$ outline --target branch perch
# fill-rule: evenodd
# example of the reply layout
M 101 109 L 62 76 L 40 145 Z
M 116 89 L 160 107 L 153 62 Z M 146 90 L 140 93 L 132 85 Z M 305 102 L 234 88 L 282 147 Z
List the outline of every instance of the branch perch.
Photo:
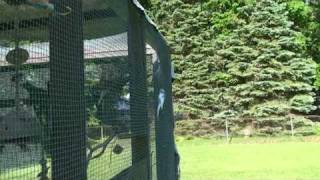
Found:
M 104 154 L 104 153 L 107 148 L 107 147 L 111 142 L 117 135 L 118 134 L 113 131 L 112 131 L 111 135 L 105 140 L 101 143 L 93 147 L 88 144 L 87 147 L 89 149 L 89 153 L 87 155 L 87 164 L 89 164 L 89 161 L 100 157 L 100 156 Z M 94 155 L 92 154 L 97 151 L 100 150 L 100 152 L 98 154 Z

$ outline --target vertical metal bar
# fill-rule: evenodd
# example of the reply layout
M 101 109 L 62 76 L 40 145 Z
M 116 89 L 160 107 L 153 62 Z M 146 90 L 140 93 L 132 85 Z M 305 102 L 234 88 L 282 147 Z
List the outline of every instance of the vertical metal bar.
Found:
M 228 119 L 226 119 L 225 122 L 225 130 L 226 142 L 229 143 L 229 126 Z
M 100 127 L 100 134 L 101 138 L 99 139 L 103 140 L 104 138 L 104 128 L 102 124 Z
M 150 163 L 149 130 L 149 126 L 147 106 L 147 89 L 146 60 L 145 39 L 143 22 L 140 15 L 134 6 L 130 0 L 128 6 L 129 15 L 128 34 L 128 56 L 130 72 L 130 111 L 131 117 L 132 147 L 132 180 L 146 180 L 150 179 L 149 175 Z
M 18 58 L 20 57 L 15 57 L 14 62 L 15 60 L 15 77 L 16 75 L 15 84 L 15 98 L 16 114 L 16 118 L 17 120 L 20 119 L 20 82 L 19 73 L 20 67 L 19 60 Z M 14 34 L 15 48 L 17 49 L 19 46 L 19 40 L 20 42 L 19 33 L 19 18 L 17 17 L 15 17 L 14 22 Z
M 289 118 L 290 118 L 291 134 L 291 136 L 294 137 L 294 130 L 293 117 L 290 116 Z
M 52 180 L 58 180 L 64 179 L 69 180 L 84 180 L 87 178 L 86 171 L 86 137 L 85 133 L 86 123 L 86 118 L 84 94 L 84 66 L 83 43 L 83 30 L 82 24 L 83 20 L 82 9 L 82 0 L 54 0 L 55 11 L 62 12 L 66 11 L 66 6 L 72 9 L 71 13 L 67 15 L 54 14 L 50 20 L 50 84 L 49 89 L 52 106 L 52 133 L 51 135 L 52 139 L 51 143 L 52 153 Z
M 157 179 L 161 179 L 172 180 L 179 179 L 179 163 L 180 159 L 175 145 L 174 136 L 174 122 L 173 113 L 172 90 L 172 74 L 171 61 L 169 49 L 164 39 L 155 28 L 151 25 L 145 25 L 149 27 L 146 28 L 148 37 L 148 42 L 156 51 L 159 59 L 159 63 L 154 64 L 154 77 L 155 109 L 160 104 L 158 99 L 161 88 L 164 92 L 165 96 L 163 108 L 159 114 L 155 113 L 156 119 L 155 127 L 156 133 L 156 159 L 157 175 Z
M 173 113 L 172 90 L 172 84 L 171 63 L 170 52 L 165 40 L 153 26 L 149 24 L 150 25 L 146 28 L 147 32 L 148 42 L 156 51 L 159 58 L 159 62 L 154 67 L 154 78 L 155 106 L 156 109 L 159 103 L 158 99 L 161 88 L 164 92 L 165 96 L 163 108 L 159 114 L 159 117 L 156 113 L 156 121 L 155 125 L 156 135 L 156 159 L 157 175 L 157 179 L 161 180 L 163 179 L 168 180 L 172 180 L 179 179 L 179 163 L 180 159 L 175 145 L 174 136 L 174 122 Z

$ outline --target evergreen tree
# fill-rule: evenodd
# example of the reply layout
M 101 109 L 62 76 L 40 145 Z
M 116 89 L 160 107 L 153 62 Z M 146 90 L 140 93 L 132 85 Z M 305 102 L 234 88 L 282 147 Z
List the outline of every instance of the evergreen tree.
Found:
M 234 83 L 225 82 L 222 86 L 226 88 L 226 93 L 224 93 L 224 101 L 228 107 L 228 112 L 222 111 L 214 116 L 222 117 L 226 114 L 230 113 L 231 108 L 233 111 L 233 115 L 237 117 L 253 117 L 258 119 L 263 127 L 264 125 L 273 126 L 279 126 L 287 121 L 286 115 L 295 114 L 293 117 L 299 122 L 304 121 L 309 122 L 298 114 L 304 114 L 315 110 L 315 106 L 313 106 L 314 96 L 312 84 L 315 76 L 315 64 L 310 58 L 306 58 L 303 54 L 304 50 L 299 41 L 302 34 L 291 29 L 293 24 L 288 20 L 288 16 L 286 10 L 286 5 L 282 3 L 280 4 L 273 0 L 262 0 L 250 7 L 246 6 L 239 9 L 240 12 L 246 9 L 252 9 L 250 14 L 243 14 L 246 24 L 237 29 L 227 37 L 222 37 L 216 44 L 216 59 L 221 59 L 226 62 L 224 68 L 218 69 L 215 73 L 228 75 Z
M 314 58 L 316 62 L 320 63 L 320 53 L 319 55 L 320 47 L 320 2 L 313 0 L 315 1 L 311 1 L 312 9 L 313 7 L 314 22 L 312 23 L 311 30 L 311 42 L 309 46 L 310 52 Z M 320 86 L 320 68 L 318 65 L 317 72 L 317 76 L 315 85 L 319 88 Z
M 310 126 L 311 122 L 303 116 L 315 110 L 314 101 L 313 85 L 316 65 L 314 61 L 306 55 L 306 37 L 294 28 L 287 11 L 287 4 L 274 0 L 244 1 L 212 0 L 204 1 L 203 4 L 197 3 L 190 4 L 179 0 L 174 0 L 166 2 L 156 2 L 152 12 L 162 31 L 169 41 L 172 48 L 173 58 L 177 71 L 178 77 L 174 85 L 176 111 L 187 113 L 191 119 L 211 119 L 214 124 L 226 118 L 232 118 L 235 125 L 241 126 L 244 119 L 256 119 L 261 131 L 275 131 L 288 128 L 289 118 L 293 118 L 296 127 Z
M 181 111 L 193 119 L 202 118 L 208 118 L 212 117 L 212 113 L 216 111 L 220 105 L 215 103 L 215 95 L 221 91 L 212 83 L 217 78 L 225 78 L 223 73 L 221 76 L 213 77 L 212 72 L 216 65 L 212 58 L 214 54 L 213 40 L 218 33 L 228 34 L 241 23 L 241 19 L 237 18 L 236 10 L 242 3 L 231 3 L 225 0 L 219 2 L 213 1 L 193 2 L 177 0 L 165 1 L 154 1 L 153 7 L 150 13 L 160 26 L 160 29 L 167 39 L 172 50 L 172 58 L 175 66 L 175 70 L 177 75 L 177 79 L 174 84 L 175 107 L 176 111 Z

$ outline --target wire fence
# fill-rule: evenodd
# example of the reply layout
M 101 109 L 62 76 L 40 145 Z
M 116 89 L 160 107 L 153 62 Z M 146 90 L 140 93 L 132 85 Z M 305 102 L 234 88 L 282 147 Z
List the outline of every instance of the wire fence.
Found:
M 171 78 L 170 59 L 166 44 L 154 25 L 150 22 L 137 2 L 124 0 L 118 1 L 97 0 L 87 1 L 74 0 L 53 2 L 0 0 L 0 179 L 28 180 L 39 179 L 43 180 L 54 179 L 80 180 L 85 179 L 176 179 L 176 153 L 174 147 L 171 93 Z

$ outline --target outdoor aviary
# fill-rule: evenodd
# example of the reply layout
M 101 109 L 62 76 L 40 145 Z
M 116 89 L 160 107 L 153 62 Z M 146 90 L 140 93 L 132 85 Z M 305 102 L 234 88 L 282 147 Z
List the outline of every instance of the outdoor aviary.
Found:
M 179 158 L 175 147 L 172 96 L 172 69 L 168 46 L 163 36 L 138 2 L 133 0 L 92 0 L 88 1 L 74 0 L 56 0 L 52 1 L 36 0 L 0 0 L 0 180 L 49 180 L 124 179 L 148 180 L 153 179 L 177 179 L 179 175 L 178 166 Z
M 0 0 L 0 180 L 198 180 L 320 180 L 320 1 L 316 0 Z

